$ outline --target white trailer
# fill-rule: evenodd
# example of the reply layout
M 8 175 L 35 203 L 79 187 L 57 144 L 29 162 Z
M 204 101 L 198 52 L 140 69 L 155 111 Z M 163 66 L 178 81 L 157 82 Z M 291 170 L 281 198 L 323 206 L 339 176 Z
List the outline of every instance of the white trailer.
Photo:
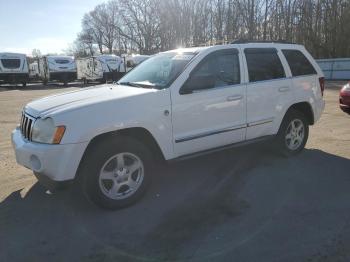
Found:
M 45 56 L 40 58 L 39 59 L 39 75 L 41 79 L 45 85 L 50 81 L 56 81 L 63 82 L 66 87 L 67 83 L 76 80 L 77 76 L 77 72 L 76 65 L 74 58 L 69 56 Z
M 0 84 L 5 83 L 16 84 L 21 83 L 23 87 L 25 87 L 29 79 L 29 75 L 28 64 L 27 59 L 25 54 L 11 53 L 0 53 Z
M 30 80 L 35 80 L 39 79 L 39 67 L 38 62 L 34 62 L 30 64 L 29 65 L 29 76 Z
M 81 58 L 76 60 L 77 66 L 77 79 L 85 82 L 90 81 L 95 81 L 106 82 L 110 80 L 115 81 L 120 80 L 121 76 L 125 74 L 125 68 L 123 59 L 118 56 L 114 55 L 101 55 L 85 58 Z

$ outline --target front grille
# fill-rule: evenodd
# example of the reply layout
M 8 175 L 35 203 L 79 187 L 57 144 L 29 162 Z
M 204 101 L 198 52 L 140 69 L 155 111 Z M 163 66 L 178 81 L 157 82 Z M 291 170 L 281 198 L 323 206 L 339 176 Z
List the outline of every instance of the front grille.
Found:
M 30 141 L 31 141 L 32 131 L 33 125 L 35 120 L 36 119 L 24 113 L 22 113 L 21 121 L 20 124 L 20 128 L 22 136 L 26 139 Z

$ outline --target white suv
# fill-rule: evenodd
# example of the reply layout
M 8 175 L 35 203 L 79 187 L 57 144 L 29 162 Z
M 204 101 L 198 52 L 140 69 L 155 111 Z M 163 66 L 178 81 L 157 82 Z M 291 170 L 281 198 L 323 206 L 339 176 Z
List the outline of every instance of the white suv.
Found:
M 173 50 L 155 55 L 131 71 L 116 84 L 105 85 L 52 96 L 31 102 L 24 107 L 20 126 L 12 132 L 12 139 L 18 163 L 34 171 L 39 180 L 47 185 L 57 182 L 77 180 L 82 187 L 87 196 L 100 206 L 113 209 L 129 205 L 143 194 L 152 176 L 153 163 L 162 159 L 167 160 L 181 159 L 244 143 L 266 139 L 274 139 L 276 147 L 286 155 L 293 155 L 301 151 L 305 146 L 308 136 L 309 125 L 313 125 L 320 117 L 324 109 L 325 103 L 323 99 L 324 81 L 323 73 L 309 53 L 301 45 L 276 43 L 235 43 L 228 45 Z

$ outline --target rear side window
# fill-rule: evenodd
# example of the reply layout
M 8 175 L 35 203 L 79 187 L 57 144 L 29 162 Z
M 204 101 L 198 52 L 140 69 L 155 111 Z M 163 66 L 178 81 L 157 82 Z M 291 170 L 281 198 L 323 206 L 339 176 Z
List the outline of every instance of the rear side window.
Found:
M 277 50 L 273 48 L 245 48 L 245 54 L 247 62 L 249 77 L 249 81 L 252 82 L 262 81 L 276 79 L 285 78 L 285 74 L 284 69 L 280 60 L 277 54 Z
M 297 50 L 282 50 L 283 53 L 286 58 L 287 61 L 291 70 L 293 76 L 312 75 L 317 73 L 316 71 L 310 62 L 304 55 L 301 51 Z

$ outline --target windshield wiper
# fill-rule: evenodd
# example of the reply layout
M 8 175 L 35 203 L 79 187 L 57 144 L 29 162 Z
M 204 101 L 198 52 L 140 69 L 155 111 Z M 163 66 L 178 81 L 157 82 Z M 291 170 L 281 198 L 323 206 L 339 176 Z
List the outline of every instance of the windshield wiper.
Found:
M 123 85 L 135 87 L 143 87 L 143 86 L 133 82 L 119 82 L 116 84 L 121 85 Z
M 152 88 L 157 88 L 157 86 L 144 84 L 139 83 L 135 82 L 117 82 L 118 85 L 124 85 L 134 87 L 147 88 L 154 89 Z

